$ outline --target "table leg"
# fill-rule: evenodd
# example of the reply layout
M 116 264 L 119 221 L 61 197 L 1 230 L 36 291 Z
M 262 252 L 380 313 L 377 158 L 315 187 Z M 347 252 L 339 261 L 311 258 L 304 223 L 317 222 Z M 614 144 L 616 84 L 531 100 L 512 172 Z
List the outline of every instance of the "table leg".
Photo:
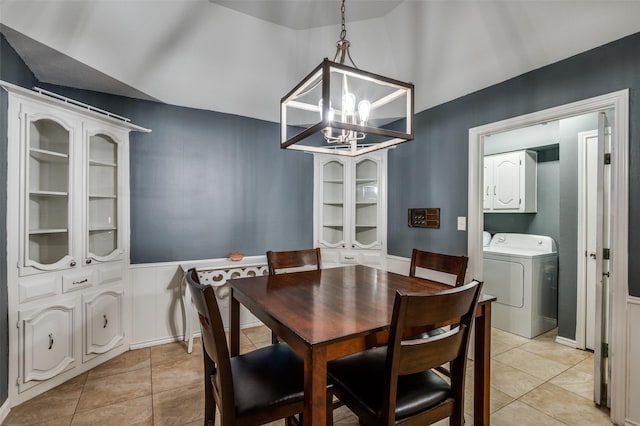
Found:
M 304 425 L 323 426 L 327 426 L 327 417 L 333 413 L 327 411 L 327 394 L 326 387 L 327 361 L 326 352 L 323 347 L 309 350 L 305 357 L 304 368 L 304 382 L 305 396 L 303 416 Z
M 240 327 L 240 305 L 239 300 L 235 299 L 233 289 L 230 289 L 229 297 L 230 301 L 230 308 L 229 312 L 230 324 L 229 323 L 230 331 L 230 356 L 235 356 L 239 355 Z
M 490 370 L 491 345 L 491 303 L 486 303 L 483 308 L 482 313 L 475 318 L 475 346 L 474 375 L 474 425 L 479 426 L 488 426 L 490 423 Z

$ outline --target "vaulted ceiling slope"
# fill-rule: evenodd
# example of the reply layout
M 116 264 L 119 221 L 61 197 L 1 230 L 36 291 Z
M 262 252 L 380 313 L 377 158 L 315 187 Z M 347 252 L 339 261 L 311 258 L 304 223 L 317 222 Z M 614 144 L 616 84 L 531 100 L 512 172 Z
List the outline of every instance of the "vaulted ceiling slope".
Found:
M 340 29 L 340 0 L 127 0 L 84 0 L 80 1 L 0 0 L 0 29 L 40 81 L 246 116 L 278 122 L 280 98 L 325 57 L 333 58 Z M 351 42 L 353 60 L 362 69 L 416 84 L 416 110 L 420 111 L 634 33 L 640 31 L 640 1 L 589 0 L 347 0 L 347 37 Z

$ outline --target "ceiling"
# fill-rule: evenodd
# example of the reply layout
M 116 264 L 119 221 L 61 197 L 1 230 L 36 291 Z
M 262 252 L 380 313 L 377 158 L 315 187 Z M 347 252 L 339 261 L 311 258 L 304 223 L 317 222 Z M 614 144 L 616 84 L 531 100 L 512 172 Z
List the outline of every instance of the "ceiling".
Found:
M 40 81 L 55 84 L 252 117 L 272 121 L 279 121 L 279 99 L 326 57 L 333 58 L 340 29 L 340 2 L 336 0 L 77 0 L 70 1 L 38 0 L 0 0 L 0 30 Z M 362 69 L 416 84 L 416 111 L 423 110 L 640 31 L 640 0 L 348 0 L 346 4 L 347 33 L 354 62 Z

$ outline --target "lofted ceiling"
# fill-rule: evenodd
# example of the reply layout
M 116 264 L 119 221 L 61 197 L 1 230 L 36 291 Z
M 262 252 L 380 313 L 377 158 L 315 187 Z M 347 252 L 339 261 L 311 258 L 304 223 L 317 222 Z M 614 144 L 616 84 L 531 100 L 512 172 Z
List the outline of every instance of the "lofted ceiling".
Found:
M 326 57 L 333 58 L 340 29 L 340 0 L 0 0 L 0 30 L 40 81 L 55 84 L 270 120 L 279 121 L 279 99 Z M 416 111 L 423 110 L 640 31 L 640 0 L 346 0 L 347 33 L 354 61 L 362 69 L 413 83 L 416 87 Z

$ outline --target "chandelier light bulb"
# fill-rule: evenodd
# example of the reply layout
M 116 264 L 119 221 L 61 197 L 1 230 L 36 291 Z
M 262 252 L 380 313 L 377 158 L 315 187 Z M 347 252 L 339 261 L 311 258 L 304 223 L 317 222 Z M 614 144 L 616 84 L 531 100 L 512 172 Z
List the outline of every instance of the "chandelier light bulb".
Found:
M 371 103 L 367 100 L 361 100 L 358 104 L 358 112 L 360 120 L 361 125 L 366 125 L 369 119 L 371 108 Z
M 352 93 L 345 93 L 343 96 L 342 101 L 342 105 L 344 113 L 348 116 L 350 116 L 354 115 L 355 109 L 356 99 L 354 94 Z

